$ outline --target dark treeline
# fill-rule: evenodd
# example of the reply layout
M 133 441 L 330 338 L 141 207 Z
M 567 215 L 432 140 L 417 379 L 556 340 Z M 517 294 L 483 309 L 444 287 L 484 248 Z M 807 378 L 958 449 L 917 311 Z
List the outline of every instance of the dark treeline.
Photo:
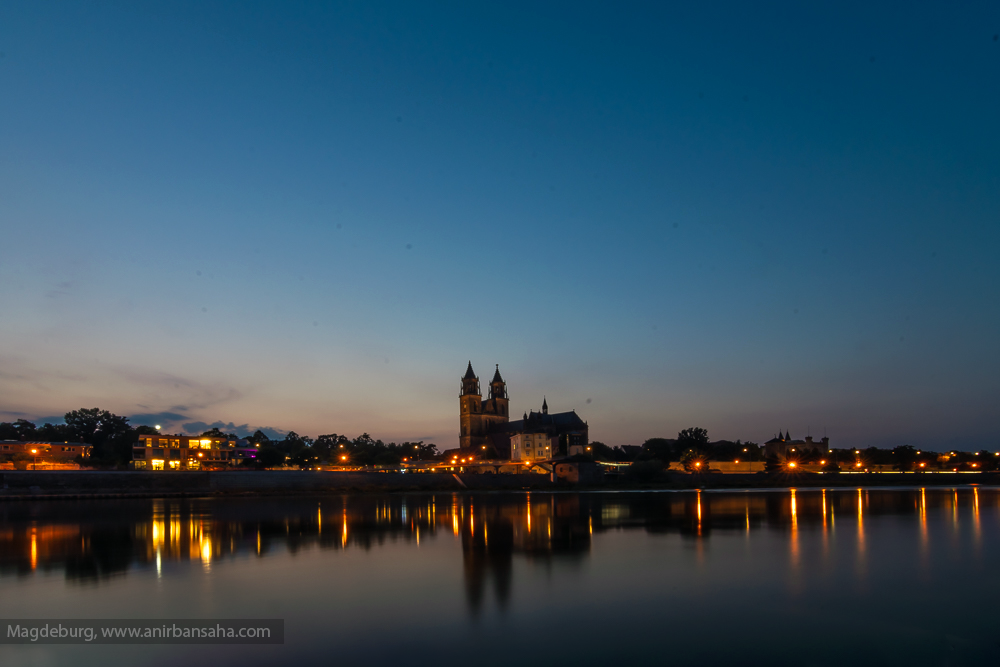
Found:
M 724 440 L 710 442 L 706 429 L 694 427 L 681 431 L 676 438 L 652 438 L 647 440 L 640 446 L 610 447 L 598 441 L 591 443 L 592 454 L 596 460 L 614 462 L 653 461 L 668 464 L 672 462 L 682 462 L 686 468 L 703 461 L 763 461 L 763 448 L 756 443 Z
M 924 470 L 993 471 L 1000 470 L 1000 454 L 985 450 L 974 452 L 952 451 L 945 453 L 920 450 L 907 444 L 890 449 L 871 447 L 863 449 L 832 449 L 826 453 L 807 451 L 793 455 L 783 461 L 765 455 L 764 447 L 753 442 L 729 441 L 709 442 L 707 430 L 700 428 L 691 428 L 681 431 L 675 439 L 651 438 L 639 446 L 611 447 L 596 441 L 590 444 L 594 460 L 613 462 L 647 462 L 668 465 L 672 462 L 681 462 L 686 470 L 708 469 L 711 461 L 736 461 L 765 462 L 767 471 L 785 470 L 789 462 L 805 464 L 822 464 L 827 471 L 867 469 L 876 466 L 889 466 L 895 470 L 905 471 Z
M 92 455 L 86 463 L 110 466 L 128 463 L 132 457 L 132 448 L 140 435 L 158 433 L 154 427 L 142 425 L 133 427 L 129 423 L 129 419 L 98 408 L 73 410 L 64 415 L 65 424 L 46 423 L 40 427 L 27 420 L 19 419 L 12 423 L 0 421 L 0 440 L 67 442 L 85 443 L 93 446 Z M 20 455 L 14 454 L 7 458 L 16 458 Z
M 406 461 L 435 459 L 441 456 L 436 445 L 422 442 L 385 443 L 365 433 L 352 439 L 344 435 L 333 433 L 312 438 L 290 431 L 281 439 L 271 439 L 258 429 L 247 441 L 259 450 L 255 460 L 248 462 L 258 467 L 334 465 L 358 466 L 393 465 Z M 132 449 L 140 436 L 159 433 L 152 425 L 129 425 L 129 419 L 98 408 L 73 410 L 64 415 L 65 424 L 46 423 L 40 427 L 24 419 L 0 423 L 0 440 L 64 442 L 86 443 L 93 447 L 92 456 L 78 463 L 92 466 L 113 467 L 127 466 L 132 458 Z M 788 463 L 766 458 L 763 447 L 754 442 L 710 441 L 706 429 L 694 427 L 681 431 L 676 438 L 650 438 L 640 446 L 611 447 L 599 441 L 590 442 L 590 455 L 594 460 L 610 462 L 646 462 L 668 466 L 672 462 L 681 462 L 687 470 L 707 470 L 709 461 L 765 461 L 768 470 L 779 470 Z M 984 450 L 977 452 L 954 451 L 942 454 L 905 445 L 889 449 L 833 449 L 828 453 L 804 452 L 795 456 L 794 461 L 805 464 L 822 463 L 828 471 L 848 470 L 873 466 L 890 466 L 898 470 L 975 470 L 992 471 L 1000 469 L 1000 455 Z M 214 428 L 200 435 L 241 439 Z M 16 459 L 24 454 L 5 454 L 0 460 Z
M 323 464 L 356 466 L 395 465 L 405 461 L 434 459 L 438 454 L 436 445 L 422 442 L 385 443 L 375 439 L 366 433 L 352 439 L 344 435 L 334 434 L 321 435 L 314 439 L 290 431 L 282 440 L 271 440 L 260 429 L 247 439 L 258 449 L 256 466 L 261 467 L 272 467 L 289 464 L 305 467 Z
M 281 440 L 272 440 L 258 429 L 247 441 L 259 450 L 255 461 L 248 462 L 260 467 L 272 467 L 290 464 L 305 467 L 322 464 L 352 465 L 394 465 L 406 460 L 427 460 L 438 455 L 436 445 L 422 442 L 387 443 L 374 439 L 366 433 L 352 439 L 338 434 L 321 435 L 314 439 L 291 431 Z M 70 411 L 64 415 L 65 424 L 46 423 L 40 427 L 27 420 L 19 419 L 14 422 L 0 422 L 0 440 L 62 442 L 85 443 L 93 447 L 92 454 L 88 459 L 78 458 L 77 463 L 103 467 L 124 467 L 131 462 L 133 448 L 141 435 L 153 435 L 160 433 L 151 425 L 129 425 L 129 418 L 96 408 Z M 239 440 L 239 436 L 222 432 L 216 427 L 200 435 L 211 437 L 227 437 Z M 26 457 L 22 454 L 5 454 L 0 460 L 15 460 Z

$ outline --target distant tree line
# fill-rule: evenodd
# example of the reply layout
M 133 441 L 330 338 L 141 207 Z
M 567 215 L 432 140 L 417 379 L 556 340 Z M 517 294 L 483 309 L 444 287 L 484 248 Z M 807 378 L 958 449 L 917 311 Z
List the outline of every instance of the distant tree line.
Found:
M 591 442 L 591 451 L 595 460 L 612 462 L 651 461 L 668 465 L 672 462 L 681 462 L 687 468 L 694 468 L 696 463 L 712 461 L 726 460 L 763 461 L 763 450 L 757 443 L 725 440 L 710 442 L 707 430 L 698 427 L 681 430 L 675 438 L 652 438 L 647 440 L 640 446 L 610 447 L 598 441 Z
M 73 410 L 64 415 L 64 424 L 45 423 L 41 428 L 27 420 L 19 419 L 14 422 L 0 422 L 0 440 L 66 442 L 76 442 L 85 443 L 93 447 L 91 457 L 85 462 L 92 465 L 109 466 L 130 462 L 132 455 L 132 449 L 141 434 L 157 434 L 156 428 L 149 426 L 130 426 L 128 418 L 97 408 Z
M 436 445 L 422 442 L 385 443 L 365 433 L 353 439 L 337 434 L 321 435 L 314 439 L 291 431 L 281 440 L 273 440 L 258 429 L 247 441 L 258 449 L 256 459 L 245 463 L 259 467 L 275 467 L 285 465 L 307 467 L 323 464 L 333 464 L 357 466 L 394 465 L 406 460 L 427 460 L 439 456 Z M 13 422 L 0 422 L 0 440 L 64 442 L 78 442 L 93 446 L 92 455 L 86 459 L 78 458 L 77 463 L 103 467 L 125 467 L 131 462 L 133 448 L 141 435 L 155 435 L 159 433 L 155 427 L 146 425 L 131 426 L 128 418 L 97 408 L 70 411 L 64 415 L 65 424 L 46 423 L 40 427 L 27 420 L 19 419 Z M 214 427 L 200 435 L 207 437 L 239 439 L 236 434 L 227 434 Z M 3 455 L 8 461 L 18 455 Z
M 396 465 L 404 461 L 431 460 L 438 456 L 437 445 L 420 442 L 387 443 L 374 439 L 366 433 L 352 439 L 335 433 L 318 436 L 314 439 L 290 431 L 282 440 L 271 440 L 262 431 L 258 430 L 247 440 L 259 449 L 254 466 L 268 468 L 286 464 L 296 465 L 302 468 L 325 464 L 355 466 Z
M 647 439 L 641 446 L 610 447 L 597 441 L 591 443 L 591 454 L 595 460 L 611 462 L 649 462 L 643 465 L 657 463 L 665 467 L 674 462 L 679 462 L 688 470 L 707 469 L 709 461 L 737 461 L 764 462 L 766 471 L 786 470 L 788 461 L 805 464 L 823 464 L 824 471 L 854 470 L 880 466 L 902 471 L 926 470 L 991 471 L 1000 470 L 1000 455 L 986 450 L 975 452 L 952 451 L 944 453 L 919 450 L 909 444 L 886 450 L 878 447 L 834 449 L 825 453 L 806 451 L 790 456 L 785 462 L 765 455 L 764 447 L 754 442 L 730 441 L 722 440 L 710 443 L 706 429 L 694 427 L 683 430 L 674 439 L 660 438 Z
M 258 449 L 256 459 L 244 463 L 258 467 L 336 465 L 362 466 L 395 465 L 405 461 L 437 459 L 440 455 L 436 445 L 422 442 L 385 443 L 365 433 L 352 439 L 344 435 L 332 433 L 312 438 L 290 431 L 281 439 L 272 439 L 258 429 L 247 441 Z M 104 467 L 124 467 L 132 461 L 132 449 L 141 435 L 154 435 L 160 433 L 151 425 L 129 425 L 129 419 L 98 408 L 73 410 L 64 415 L 64 424 L 46 423 L 39 427 L 25 419 L 0 423 L 0 440 L 66 442 L 81 442 L 93 446 L 92 455 L 78 463 Z M 692 427 L 680 431 L 676 438 L 650 438 L 640 446 L 609 446 L 596 440 L 590 443 L 590 458 L 607 462 L 645 462 L 644 466 L 680 462 L 688 470 L 707 469 L 709 461 L 765 461 L 765 471 L 781 470 L 788 463 L 765 457 L 764 448 L 754 442 L 710 441 L 706 428 Z M 970 471 L 1000 471 L 1000 456 L 991 451 L 968 452 L 954 451 L 943 454 L 906 445 L 888 449 L 834 449 L 827 453 L 804 452 L 795 456 L 794 461 L 809 465 L 825 461 L 824 469 L 830 472 L 887 465 L 902 471 L 926 469 Z M 208 437 L 240 438 L 214 428 L 200 435 Z M 0 455 L 9 460 L 17 455 Z

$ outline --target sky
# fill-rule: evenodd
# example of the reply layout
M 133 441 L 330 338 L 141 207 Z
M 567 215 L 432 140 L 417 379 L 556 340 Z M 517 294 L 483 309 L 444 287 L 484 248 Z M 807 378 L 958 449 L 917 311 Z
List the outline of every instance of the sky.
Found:
M 622 446 L 703 426 L 712 438 L 762 442 L 787 429 L 793 437 L 829 435 L 833 447 L 913 445 L 935 450 L 1000 448 L 1000 85 L 1000 5 L 994 2 L 404 3 L 186 2 L 0 3 L 0 420 L 56 421 L 68 410 L 96 406 L 174 432 L 196 433 L 213 424 L 244 434 L 258 428 L 316 436 L 331 433 L 457 446 L 460 379 L 469 360 L 485 384 L 499 363 L 516 416 L 547 401 L 552 412 L 574 410 L 589 423 L 591 439 Z

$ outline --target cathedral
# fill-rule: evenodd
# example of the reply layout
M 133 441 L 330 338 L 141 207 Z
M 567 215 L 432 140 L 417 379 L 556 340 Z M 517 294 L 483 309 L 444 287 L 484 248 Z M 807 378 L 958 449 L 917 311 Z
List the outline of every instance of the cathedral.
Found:
M 508 390 L 497 366 L 489 387 L 488 397 L 483 399 L 479 381 L 470 362 L 462 381 L 460 400 L 460 451 L 476 454 L 491 450 L 501 459 L 542 460 L 585 452 L 588 442 L 588 425 L 573 411 L 549 415 L 547 401 L 543 401 L 541 412 L 526 412 L 521 420 L 510 421 Z
M 490 446 L 495 443 L 491 435 L 506 432 L 506 427 L 509 422 L 509 402 L 506 389 L 506 385 L 501 376 L 497 365 L 495 373 L 490 385 L 488 398 L 483 400 L 478 377 L 475 374 L 470 361 L 465 375 L 462 379 L 462 389 L 460 397 L 460 446 L 462 450 L 474 449 L 479 450 L 484 446 Z

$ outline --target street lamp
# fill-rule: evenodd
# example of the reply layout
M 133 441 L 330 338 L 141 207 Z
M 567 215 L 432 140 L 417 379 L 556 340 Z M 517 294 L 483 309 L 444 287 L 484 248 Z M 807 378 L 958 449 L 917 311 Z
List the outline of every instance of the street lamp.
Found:
M 34 461 L 33 466 L 34 466 L 34 470 L 37 470 L 37 454 L 38 450 L 36 449 L 32 449 L 31 452 L 34 457 Z

